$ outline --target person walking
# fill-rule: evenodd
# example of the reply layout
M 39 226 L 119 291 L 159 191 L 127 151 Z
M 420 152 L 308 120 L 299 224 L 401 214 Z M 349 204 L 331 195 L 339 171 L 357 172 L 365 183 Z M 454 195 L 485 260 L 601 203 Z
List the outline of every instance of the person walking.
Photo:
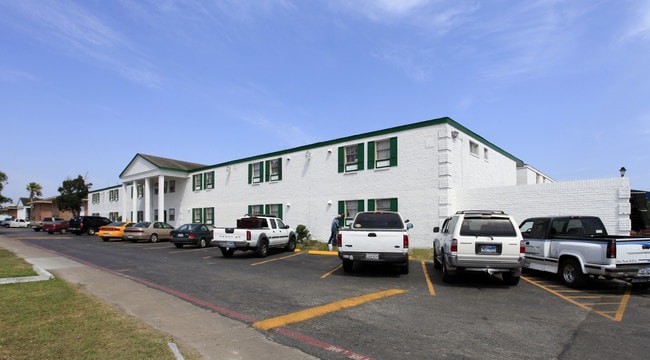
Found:
M 335 244 L 336 244 L 337 240 L 337 236 L 340 225 L 340 220 L 343 216 L 341 214 L 337 214 L 335 218 L 332 220 L 331 227 L 331 233 L 330 237 L 328 241 L 328 247 L 329 251 L 332 251 Z

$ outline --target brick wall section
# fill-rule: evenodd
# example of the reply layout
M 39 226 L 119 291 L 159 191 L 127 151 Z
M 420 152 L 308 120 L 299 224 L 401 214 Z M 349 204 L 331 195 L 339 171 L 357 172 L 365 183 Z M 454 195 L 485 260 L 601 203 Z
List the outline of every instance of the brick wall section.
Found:
M 631 227 L 630 218 L 630 186 L 627 178 L 591 180 L 551 183 L 524 185 L 477 189 L 464 189 L 456 193 L 455 209 L 494 209 L 503 210 L 512 215 L 520 222 L 529 217 L 551 215 L 592 215 L 600 217 L 604 223 L 609 234 L 624 235 L 629 235 Z

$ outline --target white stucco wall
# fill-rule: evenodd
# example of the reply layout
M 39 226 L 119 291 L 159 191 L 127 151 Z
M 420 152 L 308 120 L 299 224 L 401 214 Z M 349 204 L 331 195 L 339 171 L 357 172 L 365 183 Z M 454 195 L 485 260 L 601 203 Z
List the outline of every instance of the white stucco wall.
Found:
M 516 185 L 531 180 L 526 173 L 523 179 L 517 169 L 518 159 L 452 121 L 427 123 L 423 126 L 407 126 L 348 137 L 206 167 L 190 173 L 173 172 L 159 169 L 144 161 L 135 160 L 122 174 L 128 196 L 120 185 L 120 202 L 108 202 L 108 189 L 106 193 L 97 204 L 89 203 L 89 212 L 107 216 L 110 211 L 126 213 L 122 218 L 127 219 L 133 209 L 133 201 L 130 197 L 130 185 L 149 179 L 152 189 L 160 174 L 176 181 L 176 192 L 164 194 L 164 210 L 175 209 L 176 219 L 169 224 L 176 226 L 192 221 L 192 208 L 214 208 L 216 226 L 234 226 L 236 219 L 247 213 L 249 205 L 281 204 L 284 222 L 293 226 L 304 224 L 316 240 L 327 241 L 331 219 L 338 214 L 338 201 L 363 200 L 364 210 L 368 210 L 368 200 L 397 198 L 399 212 L 414 224 L 411 234 L 411 246 L 418 248 L 431 247 L 433 227 L 439 225 L 445 217 L 463 209 L 498 209 L 513 214 L 519 222 L 526 217 L 548 214 L 566 214 L 599 215 L 611 233 L 629 233 L 629 186 L 626 179 L 611 179 L 576 182 Z M 366 150 L 368 142 L 386 139 L 397 136 L 398 166 L 376 169 L 367 169 L 345 173 L 338 173 L 338 147 L 363 143 Z M 282 180 L 248 184 L 248 164 L 278 158 L 282 160 Z M 192 190 L 192 175 L 214 171 L 214 189 Z M 153 219 L 159 195 L 149 194 L 149 212 Z M 146 195 L 137 200 L 136 210 L 144 211 Z M 470 141 L 478 144 L 477 154 L 470 154 Z

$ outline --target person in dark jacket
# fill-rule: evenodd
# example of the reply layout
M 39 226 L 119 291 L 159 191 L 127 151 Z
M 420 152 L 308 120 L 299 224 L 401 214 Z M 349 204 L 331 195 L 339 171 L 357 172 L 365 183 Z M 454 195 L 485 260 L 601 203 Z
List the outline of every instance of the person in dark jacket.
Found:
M 330 237 L 328 241 L 328 247 L 329 251 L 332 251 L 334 246 L 337 242 L 337 236 L 340 225 L 340 220 L 342 217 L 342 215 L 338 214 L 337 215 L 332 221 L 331 226 L 331 233 Z

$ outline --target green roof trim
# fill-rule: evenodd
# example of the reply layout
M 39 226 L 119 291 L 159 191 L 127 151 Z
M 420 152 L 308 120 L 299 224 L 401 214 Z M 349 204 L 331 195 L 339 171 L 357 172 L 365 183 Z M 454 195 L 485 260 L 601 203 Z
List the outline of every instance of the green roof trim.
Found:
M 392 134 L 398 132 L 444 124 L 450 125 L 465 133 L 488 146 L 492 149 L 516 162 L 518 167 L 524 164 L 524 162 L 511 154 L 455 121 L 448 117 L 443 117 L 435 119 L 383 129 L 335 139 L 311 144 L 278 151 L 239 159 L 194 169 L 189 172 L 203 171 L 208 169 L 249 162 L 283 155 L 300 151 L 304 151 L 321 147 L 335 145 L 355 140 L 384 135 Z

